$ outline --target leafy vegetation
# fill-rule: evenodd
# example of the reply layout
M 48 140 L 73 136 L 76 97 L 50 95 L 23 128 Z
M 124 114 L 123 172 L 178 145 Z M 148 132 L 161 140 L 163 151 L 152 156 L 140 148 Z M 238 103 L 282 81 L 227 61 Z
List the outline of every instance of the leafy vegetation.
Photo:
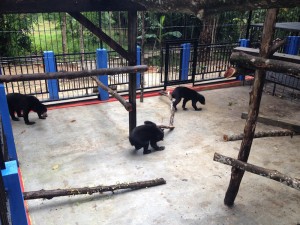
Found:
M 38 55 L 47 50 L 52 50 L 57 54 L 88 52 L 94 52 L 96 48 L 103 47 L 109 50 L 109 47 L 71 17 L 67 13 L 64 21 L 64 15 L 61 13 L 51 13 L 49 14 L 10 14 L 0 15 L 0 56 L 15 56 L 33 54 Z M 212 20 L 205 20 L 201 21 L 194 16 L 190 15 L 175 13 L 164 14 L 160 13 L 146 12 L 143 22 L 140 16 L 138 22 L 138 41 L 140 42 L 142 38 L 142 31 L 144 31 L 144 42 L 149 49 L 160 49 L 164 41 L 178 39 L 204 39 L 210 43 L 236 42 L 241 38 L 245 37 L 247 21 L 250 12 L 228 12 L 215 15 Z M 127 47 L 127 28 L 128 20 L 126 12 L 89 12 L 83 14 L 96 25 L 101 27 L 105 33 L 115 40 L 126 49 Z M 281 9 L 278 18 L 278 22 L 286 22 L 299 21 L 300 7 L 292 9 Z M 252 23 L 263 23 L 266 10 L 257 10 L 252 12 Z M 287 33 L 279 33 L 283 38 Z M 65 25 L 66 31 L 62 32 Z M 141 23 L 144 22 L 143 28 Z M 205 30 L 206 34 L 202 35 Z M 64 47 L 64 41 L 66 46 Z

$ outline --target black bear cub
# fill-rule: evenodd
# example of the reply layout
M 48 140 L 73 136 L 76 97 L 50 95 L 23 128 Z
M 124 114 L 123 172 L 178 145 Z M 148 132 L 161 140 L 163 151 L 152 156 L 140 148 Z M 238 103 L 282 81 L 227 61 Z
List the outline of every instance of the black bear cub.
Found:
M 156 124 L 150 121 L 145 121 L 143 125 L 138 126 L 134 128 L 130 134 L 129 139 L 131 145 L 135 146 L 135 149 L 138 150 L 143 147 L 144 149 L 143 154 L 147 154 L 151 153 L 151 150 L 148 150 L 149 144 L 150 142 L 150 144 L 154 150 L 163 150 L 166 148 L 163 146 L 158 147 L 157 142 L 163 140 L 164 136 L 164 134 L 163 129 L 159 128 Z
M 9 93 L 11 94 L 7 94 L 7 100 L 9 111 L 11 118 L 15 121 L 19 121 L 19 119 L 15 117 L 15 113 L 16 111 L 18 117 L 23 117 L 25 122 L 25 124 L 30 125 L 34 124 L 36 122 L 30 122 L 28 118 L 28 115 L 31 110 L 37 113 L 39 118 L 42 119 L 46 119 L 47 115 L 47 110 L 46 106 L 41 103 L 35 96 L 28 95 L 24 95 L 19 93 Z
M 197 108 L 196 104 L 197 104 L 198 100 L 201 104 L 205 105 L 205 97 L 194 90 L 190 89 L 186 87 L 176 87 L 172 93 L 172 98 L 175 98 L 175 100 L 173 103 L 173 107 L 177 110 L 176 106 L 181 100 L 183 97 L 183 102 L 182 107 L 185 111 L 186 110 L 188 109 L 185 107 L 187 102 L 190 100 L 192 100 L 192 105 L 194 109 L 198 111 L 202 109 L 201 108 Z

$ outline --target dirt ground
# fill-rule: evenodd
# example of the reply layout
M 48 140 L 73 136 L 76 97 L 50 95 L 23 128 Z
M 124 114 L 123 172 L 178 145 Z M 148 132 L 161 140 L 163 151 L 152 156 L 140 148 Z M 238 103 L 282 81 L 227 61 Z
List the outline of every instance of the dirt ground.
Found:
M 165 139 L 157 144 L 166 146 L 165 151 L 158 151 L 144 156 L 142 150 L 134 151 L 128 140 L 128 114 L 119 101 L 49 110 L 47 120 L 39 120 L 35 113 L 30 113 L 30 120 L 37 122 L 34 126 L 26 126 L 23 121 L 12 121 L 16 145 L 26 192 L 43 189 L 71 188 L 112 184 L 147 180 L 164 177 L 167 183 L 160 186 L 132 191 L 120 191 L 112 193 L 55 198 L 50 200 L 31 200 L 27 202 L 32 225 L 55 225 L 59 224 L 86 225 L 106 224 L 110 225 L 149 225 L 184 224 L 188 225 L 211 224 L 216 225 L 249 224 L 291 224 L 295 225 L 300 223 L 300 192 L 275 181 L 246 172 L 233 208 L 224 206 L 223 201 L 230 179 L 231 167 L 212 160 L 215 152 L 236 158 L 241 141 L 223 142 L 222 138 L 223 134 L 235 134 L 243 132 L 245 120 L 241 119 L 241 112 L 247 112 L 250 88 L 246 86 L 206 91 L 201 92 L 207 99 L 202 111 L 193 111 L 190 101 L 187 105 L 189 111 L 183 111 L 179 106 L 175 116 L 175 130 L 165 132 Z M 248 162 L 265 168 L 274 169 L 294 177 L 300 177 L 300 136 L 292 137 L 262 138 L 254 140 Z M 272 118 L 298 124 L 300 120 L 300 104 L 268 95 L 263 95 L 260 114 Z M 168 125 L 170 114 L 169 100 L 163 96 L 144 98 L 144 103 L 137 102 L 137 125 L 142 124 L 146 119 L 160 124 Z M 257 131 L 278 130 L 278 128 L 257 123 Z

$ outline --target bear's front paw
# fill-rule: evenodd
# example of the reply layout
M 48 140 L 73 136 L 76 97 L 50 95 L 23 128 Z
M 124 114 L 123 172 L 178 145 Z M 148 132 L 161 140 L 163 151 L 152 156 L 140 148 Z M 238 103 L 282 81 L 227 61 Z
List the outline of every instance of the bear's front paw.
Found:
M 157 149 L 160 151 L 165 149 L 165 147 L 163 146 L 161 146 Z
M 201 111 L 203 109 L 201 108 L 198 108 L 194 110 L 198 111 Z
M 143 154 L 147 154 L 151 153 L 151 150 L 145 150 L 144 149 Z
M 185 111 L 189 109 L 185 108 L 183 108 L 184 111 L 185 109 Z
M 19 120 L 18 118 L 12 118 L 12 120 L 16 121 L 20 121 Z
M 25 121 L 26 125 L 32 125 L 36 123 L 34 122 L 26 122 Z

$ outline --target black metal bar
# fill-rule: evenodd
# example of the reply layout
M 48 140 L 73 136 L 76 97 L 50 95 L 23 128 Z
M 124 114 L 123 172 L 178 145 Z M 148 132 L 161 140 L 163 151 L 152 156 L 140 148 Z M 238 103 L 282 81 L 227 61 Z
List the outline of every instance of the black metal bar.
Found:
M 137 56 L 136 52 L 137 46 L 136 47 L 137 41 L 137 11 L 128 11 L 128 53 L 130 56 L 128 62 L 129 66 L 137 65 L 136 64 L 136 56 Z M 136 73 L 132 72 L 131 71 L 129 78 L 129 103 L 131 103 L 132 107 L 132 111 L 129 112 L 129 134 L 136 126 L 136 77 Z
M 165 54 L 165 73 L 164 86 L 164 90 L 166 90 L 168 84 L 168 80 L 169 66 L 169 43 L 166 43 Z
M 197 53 L 198 46 L 198 42 L 196 39 L 193 44 L 194 45 L 193 48 L 194 46 L 193 50 L 193 54 L 192 69 L 192 82 L 194 86 L 195 80 L 196 69 L 197 63 L 197 57 L 198 51 Z

